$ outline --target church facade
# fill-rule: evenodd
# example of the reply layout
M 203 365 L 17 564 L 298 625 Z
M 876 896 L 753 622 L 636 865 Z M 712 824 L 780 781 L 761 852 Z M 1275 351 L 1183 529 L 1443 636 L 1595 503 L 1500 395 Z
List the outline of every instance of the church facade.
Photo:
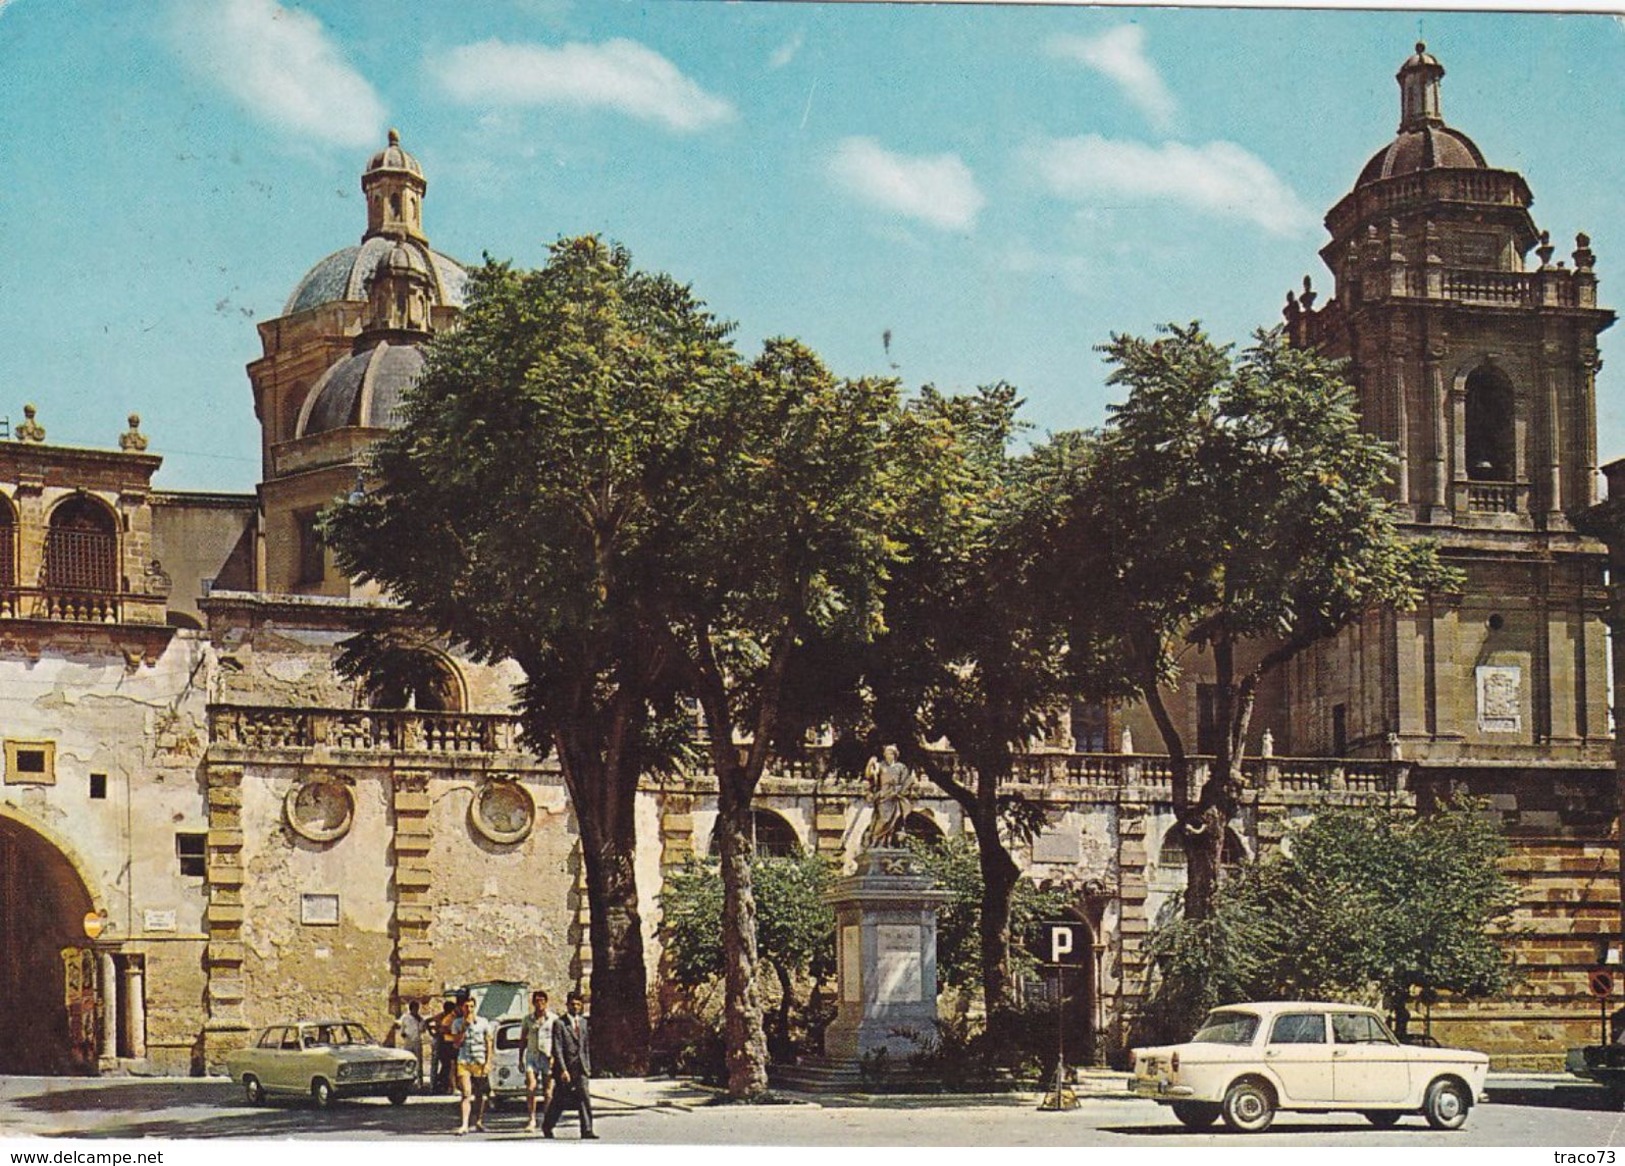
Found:
M 297 283 L 281 315 L 258 326 L 263 353 L 247 370 L 262 434 L 262 478 L 254 495 L 163 491 L 137 416 L 97 451 L 52 444 L 33 410 L 0 449 L 0 935 L 0 1008 L 28 1031 L 0 1056 L 0 1071 L 211 1071 L 258 1026 L 311 1013 L 352 1015 L 380 1032 L 402 1004 L 475 979 L 521 979 L 560 991 L 591 980 L 581 845 L 555 763 L 524 749 L 508 704 L 517 673 L 425 643 L 398 673 L 355 683 L 334 671 L 338 647 L 384 599 L 338 573 L 316 530 L 320 508 L 357 487 L 360 456 L 389 427 L 432 334 L 456 321 L 467 275 L 424 232 L 425 175 L 393 133 L 362 174 L 367 218 L 360 241 L 321 260 Z M 1322 306 L 1308 282 L 1285 309 L 1291 339 L 1348 359 L 1366 424 L 1399 450 L 1394 496 L 1408 531 L 1437 540 L 1468 585 L 1414 613 L 1377 612 L 1293 665 L 1259 702 L 1244 805 L 1228 849 L 1237 862 L 1273 845 L 1290 822 L 1330 803 L 1424 804 L 1462 786 L 1489 798 L 1515 840 L 1524 982 L 1513 999 L 1434 1012 L 1437 1035 L 1543 1064 L 1595 1024 L 1583 974 L 1617 924 L 1603 548 L 1573 530 L 1568 514 L 1594 501 L 1597 338 L 1614 317 L 1597 303 L 1594 255 L 1582 235 L 1566 263 L 1532 221 L 1524 178 L 1489 166 L 1474 143 L 1442 119 L 1439 62 L 1421 48 L 1400 70 L 1401 128 L 1327 217 L 1333 292 Z M 1032 878 L 1068 888 L 1095 941 L 1084 990 L 1098 1053 L 1118 1046 L 1146 980 L 1145 938 L 1184 881 L 1166 768 L 1150 718 L 1132 707 L 1075 716 L 1070 731 L 1021 758 L 1020 789 L 1048 809 L 1048 828 L 1019 855 Z M 851 858 L 870 817 L 861 783 L 833 774 L 818 747 L 764 778 L 755 832 L 759 849 Z M 656 1021 L 675 1005 L 659 977 L 659 890 L 664 874 L 710 847 L 715 781 L 701 774 L 646 781 L 638 799 L 639 883 Z M 1205 677 L 1193 673 L 1170 703 L 1194 741 L 1202 739 Z M 962 833 L 957 806 L 928 796 L 915 810 L 915 832 Z

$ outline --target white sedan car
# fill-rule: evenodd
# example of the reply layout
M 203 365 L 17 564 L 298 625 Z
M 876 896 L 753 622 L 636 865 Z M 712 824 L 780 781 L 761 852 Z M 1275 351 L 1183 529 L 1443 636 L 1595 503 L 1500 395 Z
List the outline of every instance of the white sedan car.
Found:
M 1356 1111 L 1381 1128 L 1395 1124 L 1402 1115 L 1420 1112 L 1435 1129 L 1459 1129 L 1473 1104 L 1482 1100 L 1489 1059 L 1482 1052 L 1402 1044 L 1392 1035 L 1380 1015 L 1367 1007 L 1332 1003 L 1270 1002 L 1231 1005 L 1212 1010 L 1195 1036 L 1185 1044 L 1134 1050 L 1133 1092 L 1171 1106 L 1177 1119 L 1192 1129 L 1205 1128 L 1221 1117 L 1231 1130 L 1256 1133 L 1268 1128 L 1276 1111 L 1317 1112 Z

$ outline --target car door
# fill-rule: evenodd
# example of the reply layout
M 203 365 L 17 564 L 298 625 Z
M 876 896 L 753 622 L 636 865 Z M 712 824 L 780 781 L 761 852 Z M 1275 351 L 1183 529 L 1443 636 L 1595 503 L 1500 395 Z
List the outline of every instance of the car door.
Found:
M 1325 1014 L 1309 1011 L 1281 1012 L 1272 1019 L 1264 1050 L 1264 1063 L 1281 1083 L 1283 1105 L 1329 1102 L 1333 1096 L 1334 1083 Z
M 1332 1048 L 1333 1082 L 1339 1103 L 1400 1103 L 1405 1101 L 1410 1090 L 1410 1058 L 1375 1015 L 1351 1012 L 1332 1014 L 1333 1044 Z

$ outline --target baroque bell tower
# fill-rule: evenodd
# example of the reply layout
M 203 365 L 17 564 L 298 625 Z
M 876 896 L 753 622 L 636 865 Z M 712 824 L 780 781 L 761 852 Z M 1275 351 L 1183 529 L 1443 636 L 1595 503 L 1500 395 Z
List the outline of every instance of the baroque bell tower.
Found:
M 1411 613 L 1378 612 L 1299 662 L 1290 680 L 1288 746 L 1299 753 L 1398 756 L 1425 763 L 1607 758 L 1605 631 L 1598 619 L 1604 561 L 1599 545 L 1575 533 L 1568 515 L 1595 501 L 1597 337 L 1615 317 L 1597 304 L 1595 260 L 1587 235 L 1577 235 L 1569 267 L 1531 217 L 1532 194 L 1521 174 L 1491 167 L 1474 141 L 1444 121 L 1440 90 L 1445 67 L 1420 44 L 1398 71 L 1401 118 L 1396 138 L 1373 156 L 1325 220 L 1331 239 L 1319 252 L 1334 279 L 1333 296 L 1320 308 L 1309 277 L 1302 293 L 1288 293 L 1284 314 L 1292 342 L 1346 359 L 1366 428 L 1394 446 L 1393 497 L 1408 533 L 1436 540 L 1445 559 L 1466 577 L 1465 588 Z

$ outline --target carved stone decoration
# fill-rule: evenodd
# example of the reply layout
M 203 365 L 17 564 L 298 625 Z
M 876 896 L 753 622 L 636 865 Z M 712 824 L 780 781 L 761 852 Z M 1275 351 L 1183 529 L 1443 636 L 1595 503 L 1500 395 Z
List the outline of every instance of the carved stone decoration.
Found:
M 25 420 L 15 428 L 15 436 L 20 441 L 40 443 L 45 440 L 46 432 L 43 426 L 36 421 L 37 408 L 32 404 L 24 404 L 23 409 Z
M 284 804 L 286 820 L 295 833 L 313 842 L 333 842 L 345 836 L 353 823 L 355 807 L 354 796 L 347 784 L 331 778 L 317 778 L 290 789 Z
M 534 825 L 536 812 L 533 796 L 519 781 L 498 778 L 489 781 L 478 791 L 470 806 L 470 820 L 476 831 L 491 842 L 501 845 L 517 844 L 529 836 Z
M 1479 729 L 1483 732 L 1520 732 L 1522 727 L 1521 708 L 1521 668 L 1517 666 L 1495 666 L 1483 665 L 1476 669 Z
M 118 439 L 119 448 L 123 451 L 137 453 L 144 452 L 148 447 L 148 438 L 139 431 L 140 421 L 140 415 L 132 412 L 127 419 L 129 428 Z

